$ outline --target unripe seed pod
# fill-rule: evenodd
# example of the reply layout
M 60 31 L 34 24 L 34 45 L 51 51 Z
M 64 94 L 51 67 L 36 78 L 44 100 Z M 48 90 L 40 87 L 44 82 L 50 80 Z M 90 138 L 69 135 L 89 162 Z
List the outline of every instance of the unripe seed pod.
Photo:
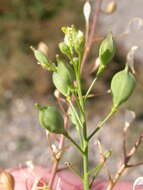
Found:
M 112 37 L 112 33 L 110 32 L 107 37 L 107 38 L 104 39 L 101 44 L 99 50 L 99 57 L 100 63 L 99 68 L 97 74 L 98 75 L 103 72 L 107 64 L 111 61 L 115 54 L 115 44 Z
M 32 51 L 33 50 L 35 57 L 36 58 L 38 62 L 45 64 L 48 64 L 49 62 L 48 58 L 46 56 L 43 52 L 40 51 L 35 49 L 36 48 L 31 47 Z
M 68 96 L 70 94 L 70 90 L 72 89 L 73 86 L 74 76 L 73 72 L 74 73 L 71 67 L 61 60 L 58 60 L 58 63 L 57 72 L 54 72 L 53 75 L 53 82 L 56 87 L 64 96 Z
M 110 31 L 108 35 L 104 40 L 103 40 L 100 46 L 99 53 L 99 57 L 102 64 L 105 65 L 109 63 L 113 57 L 115 53 L 115 45 L 112 37 L 112 33 Z
M 56 68 L 54 64 L 51 64 L 51 63 L 47 57 L 44 53 L 40 51 L 35 49 L 36 48 L 31 47 L 31 48 L 33 51 L 36 59 L 41 66 L 45 69 L 52 70 L 52 71 L 56 71 Z
M 36 105 L 39 111 L 39 120 L 40 124 L 43 128 L 48 130 L 50 132 L 58 134 L 65 134 L 64 123 L 64 121 L 62 115 L 60 113 L 55 107 L 51 106 L 47 105 L 49 106 L 43 106 L 43 107 L 37 104 L 38 105 Z
M 135 87 L 136 83 L 135 77 L 128 71 L 128 68 L 125 68 L 125 69 L 115 74 L 112 79 L 111 84 L 111 88 L 113 99 L 113 106 L 116 108 L 126 101 L 131 95 Z

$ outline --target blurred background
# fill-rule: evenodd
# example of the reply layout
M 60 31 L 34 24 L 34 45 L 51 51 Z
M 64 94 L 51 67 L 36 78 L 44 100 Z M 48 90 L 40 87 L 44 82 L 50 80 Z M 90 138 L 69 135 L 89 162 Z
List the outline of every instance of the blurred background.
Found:
M 84 18 L 82 14 L 82 9 L 84 1 L 80 0 L 74 0 L 70 1 L 64 0 L 0 0 L 0 153 L 0 168 L 19 167 L 27 161 L 31 160 L 36 164 L 41 164 L 49 167 L 51 163 L 49 160 L 49 155 L 45 133 L 39 126 L 37 118 L 37 112 L 34 105 L 37 102 L 41 104 L 55 104 L 55 98 L 53 97 L 54 87 L 51 80 L 51 73 L 45 71 L 38 65 L 37 65 L 32 52 L 29 47 L 32 45 L 36 48 L 41 41 L 47 44 L 49 49 L 49 56 L 54 62 L 55 56 L 58 52 L 58 43 L 62 41 L 63 35 L 60 29 L 63 26 L 74 24 L 84 31 Z M 117 46 L 117 52 L 113 61 L 108 67 L 105 73 L 97 84 L 94 90 L 101 95 L 89 100 L 87 107 L 89 130 L 92 130 L 97 122 L 109 111 L 111 103 L 111 97 L 105 92 L 109 89 L 112 76 L 119 70 L 124 67 L 126 56 L 132 46 L 139 46 L 138 50 L 135 54 L 135 67 L 139 82 L 134 93 L 130 99 L 111 120 L 106 124 L 106 128 L 99 135 L 104 148 L 113 150 L 113 154 L 108 164 L 113 173 L 122 158 L 122 131 L 125 119 L 124 118 L 126 108 L 130 109 L 136 112 L 136 120 L 132 123 L 128 137 L 128 149 L 143 130 L 143 62 L 143 19 L 143 14 L 142 10 L 143 4 L 143 0 L 132 0 L 132 4 L 129 0 L 123 0 L 117 1 L 117 9 L 111 14 L 104 14 L 110 0 L 105 0 L 103 4 L 97 30 L 97 34 L 102 37 L 106 35 L 109 30 L 112 30 Z M 65 154 L 65 160 L 75 162 L 80 168 L 81 164 L 81 159 L 79 155 L 75 160 L 75 149 Z M 132 179 L 137 177 L 143 175 L 143 166 L 133 169 L 130 173 L 126 175 L 126 179 Z M 97 158 L 94 155 L 94 150 L 96 149 L 95 138 L 91 146 L 90 161 L 91 167 Z M 92 64 L 94 59 L 98 54 L 98 44 L 96 44 L 91 53 L 88 64 Z M 94 73 L 90 75 L 86 73 L 86 82 L 83 76 L 84 85 L 83 88 L 86 89 L 94 77 Z M 143 145 L 136 155 L 133 161 L 143 160 Z M 93 0 L 92 3 L 94 6 L 95 1 Z

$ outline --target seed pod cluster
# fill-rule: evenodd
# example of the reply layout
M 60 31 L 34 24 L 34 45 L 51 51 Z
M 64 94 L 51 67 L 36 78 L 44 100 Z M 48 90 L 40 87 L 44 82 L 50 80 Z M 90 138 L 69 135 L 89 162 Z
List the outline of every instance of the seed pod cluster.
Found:
M 55 107 L 47 105 L 48 106 L 40 106 L 39 104 L 37 105 L 36 105 L 39 111 L 39 121 L 41 126 L 45 129 L 53 133 L 60 134 L 65 134 L 64 123 L 64 122 L 63 118 L 61 114 Z
M 131 72 L 129 72 L 127 66 L 125 69 L 115 74 L 112 79 L 111 84 L 111 88 L 113 99 L 113 105 L 116 109 L 118 107 L 126 101 L 128 100 L 128 99 L 131 95 L 135 87 L 136 83 L 135 77 L 133 76 Z

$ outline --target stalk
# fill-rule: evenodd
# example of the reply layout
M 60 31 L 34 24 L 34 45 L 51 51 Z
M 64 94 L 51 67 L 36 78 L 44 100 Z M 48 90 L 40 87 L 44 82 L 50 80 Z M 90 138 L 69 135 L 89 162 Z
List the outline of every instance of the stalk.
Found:
M 89 180 L 88 169 L 89 171 L 88 164 L 88 140 L 87 142 L 84 138 L 84 148 L 85 146 L 83 157 L 83 166 L 84 176 L 83 180 L 84 178 L 84 184 L 83 182 L 84 188 L 84 190 L 89 190 Z
M 82 118 L 83 126 L 83 137 L 82 135 L 83 148 L 82 146 L 83 151 L 82 155 L 83 159 L 83 182 L 84 190 L 89 190 L 89 180 L 88 169 L 89 171 L 88 164 L 89 163 L 88 156 L 88 147 L 87 130 L 86 122 L 85 113 L 85 107 L 84 100 L 82 94 L 81 84 L 80 75 L 80 70 L 79 68 L 78 73 L 76 73 L 76 78 L 78 90 L 78 96 L 80 104 L 81 120 Z

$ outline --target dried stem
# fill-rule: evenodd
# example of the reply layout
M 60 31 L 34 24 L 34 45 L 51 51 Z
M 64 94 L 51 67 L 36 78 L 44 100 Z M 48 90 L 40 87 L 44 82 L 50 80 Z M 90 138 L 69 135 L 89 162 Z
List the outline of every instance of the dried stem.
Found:
M 58 158 L 54 159 L 54 162 L 50 178 L 48 186 L 50 189 L 52 188 L 56 174 L 57 170 L 58 170 L 58 166 L 63 152 L 64 142 L 65 138 L 62 134 L 61 136 L 59 146 L 60 147 L 58 147 L 60 152 L 60 156 Z M 66 115 L 64 115 L 64 125 L 66 129 L 68 125 L 68 119 Z
M 115 176 L 115 177 L 111 179 L 107 188 L 107 190 L 112 190 L 115 185 L 119 179 L 125 172 L 127 169 L 125 165 L 124 164 L 122 165 L 121 166 L 118 170 L 118 171 Z
M 123 130 L 123 150 L 124 162 L 125 162 L 126 157 L 127 153 L 126 142 L 126 132 L 127 131 Z M 124 128 L 125 128 L 125 127 L 124 126 Z
M 128 164 L 133 155 L 135 154 L 141 144 L 143 140 L 143 135 L 142 133 L 136 141 L 134 145 L 128 153 L 127 153 L 125 144 L 126 140 L 124 138 L 124 147 L 123 145 L 124 151 L 124 162 L 120 167 L 117 172 L 114 178 L 112 178 L 109 182 L 109 186 L 108 184 L 107 190 L 112 190 L 115 185 L 119 179 L 127 170 L 129 168 L 141 165 L 142 163 L 143 165 L 143 162 L 141 162 L 134 164 Z
M 95 6 L 95 12 L 93 18 L 93 20 L 90 32 L 87 43 L 86 42 L 86 46 L 85 48 L 83 58 L 81 64 L 81 73 L 82 73 L 84 65 L 85 65 L 89 52 L 92 46 L 93 40 L 95 33 L 97 23 L 100 11 L 102 0 L 97 0 Z

